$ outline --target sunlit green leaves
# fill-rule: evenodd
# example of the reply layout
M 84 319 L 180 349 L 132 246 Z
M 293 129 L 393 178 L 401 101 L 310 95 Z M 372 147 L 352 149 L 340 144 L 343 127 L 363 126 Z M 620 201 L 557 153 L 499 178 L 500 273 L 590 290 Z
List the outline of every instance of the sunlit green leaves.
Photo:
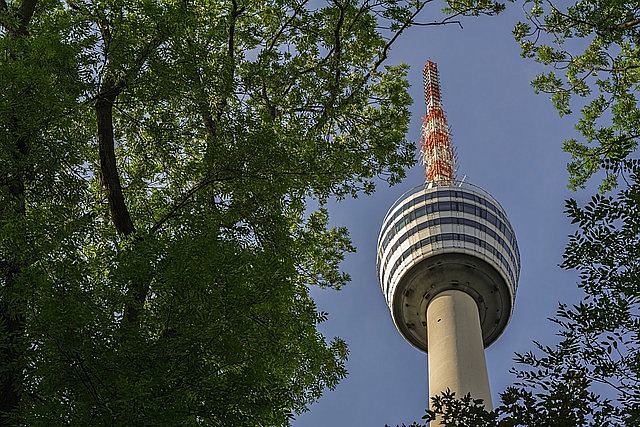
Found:
M 447 0 L 447 7 L 443 9 L 443 12 L 448 14 L 452 13 L 465 16 L 478 16 L 482 14 L 491 15 L 497 14 L 504 10 L 505 6 L 504 3 L 497 2 L 492 0 Z
M 565 143 L 572 156 L 572 162 L 569 166 L 571 188 L 583 187 L 589 178 L 603 167 L 597 163 L 606 160 L 620 162 L 636 151 L 638 132 L 638 110 L 636 92 L 638 84 L 638 10 L 629 3 L 612 1 L 602 2 L 583 0 L 565 6 L 528 0 L 524 4 L 529 22 L 516 24 L 513 34 L 521 46 L 522 56 L 532 58 L 555 71 L 540 74 L 532 83 L 536 91 L 550 93 L 554 104 L 560 115 L 571 114 L 573 104 L 582 110 L 576 129 L 585 137 L 583 141 L 573 140 Z M 616 184 L 615 176 L 607 175 L 601 187 L 605 191 Z M 585 98 L 587 102 L 572 99 L 574 95 Z
M 311 2 L 286 0 L 268 1 L 42 1 L 30 20 L 20 20 L 18 0 L 0 9 L 0 232 L 0 315 L 22 322 L 0 338 L 0 353 L 12 355 L 0 377 L 16 380 L 24 392 L 8 411 L 24 425 L 284 425 L 345 376 L 346 343 L 337 338 L 328 341 L 316 328 L 326 317 L 309 297 L 309 286 L 342 287 L 350 277 L 339 268 L 345 253 L 354 250 L 345 228 L 331 226 L 324 204 L 329 200 L 372 193 L 379 177 L 396 184 L 414 161 L 414 147 L 404 138 L 410 118 L 405 67 L 384 64 L 393 43 L 429 2 L 392 0 Z M 503 6 L 491 1 L 451 2 L 453 16 L 497 13 Z M 127 229 L 117 225 L 116 210 L 130 219 Z

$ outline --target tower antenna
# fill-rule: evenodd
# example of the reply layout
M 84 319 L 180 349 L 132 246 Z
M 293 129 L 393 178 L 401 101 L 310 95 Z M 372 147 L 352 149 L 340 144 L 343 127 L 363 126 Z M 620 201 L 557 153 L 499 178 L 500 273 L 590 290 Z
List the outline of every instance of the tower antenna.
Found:
M 420 143 L 420 152 L 425 171 L 426 182 L 441 185 L 450 185 L 455 179 L 455 156 L 451 141 L 449 128 L 442 108 L 440 87 L 437 64 L 428 59 L 423 70 L 425 95 L 427 114 L 423 122 Z

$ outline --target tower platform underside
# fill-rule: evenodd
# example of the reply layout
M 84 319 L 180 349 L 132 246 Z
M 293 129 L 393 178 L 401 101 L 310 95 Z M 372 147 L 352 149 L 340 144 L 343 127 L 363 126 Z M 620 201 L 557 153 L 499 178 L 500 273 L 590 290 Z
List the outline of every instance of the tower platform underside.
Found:
M 427 351 L 427 342 L 428 338 L 426 316 L 427 308 L 432 300 L 443 291 L 450 290 L 463 291 L 474 299 L 478 307 L 484 347 L 488 346 L 497 339 L 508 323 L 512 309 L 512 299 L 506 283 L 497 270 L 476 256 L 463 253 L 454 253 L 446 252 L 423 259 L 403 275 L 396 287 L 391 305 L 393 309 L 392 316 L 397 328 L 410 343 L 421 350 Z
M 503 209 L 490 195 L 477 187 L 459 184 L 416 188 L 397 201 L 385 218 L 378 243 L 378 271 L 380 283 L 396 327 L 410 343 L 423 351 L 427 351 L 427 327 L 426 314 L 429 303 L 440 293 L 447 290 L 460 290 L 471 296 L 477 304 L 481 323 L 483 343 L 485 347 L 497 339 L 507 325 L 513 309 L 520 266 L 519 254 L 514 232 Z

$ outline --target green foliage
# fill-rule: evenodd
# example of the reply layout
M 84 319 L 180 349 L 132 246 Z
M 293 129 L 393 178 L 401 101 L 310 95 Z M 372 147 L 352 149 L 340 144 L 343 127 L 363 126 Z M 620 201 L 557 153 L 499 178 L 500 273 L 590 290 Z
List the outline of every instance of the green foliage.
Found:
M 439 395 L 432 397 L 431 402 L 431 408 L 423 418 L 428 422 L 448 427 L 472 426 L 483 427 L 489 427 L 495 425 L 497 414 L 485 410 L 483 399 L 473 399 L 469 393 L 460 398 L 456 398 L 455 393 L 448 389 Z
M 576 270 L 580 276 L 579 286 L 584 292 L 583 302 L 571 307 L 561 305 L 556 321 L 560 327 L 560 335 L 563 340 L 558 347 L 548 354 L 556 365 L 562 366 L 565 372 L 575 371 L 584 372 L 589 380 L 604 385 L 615 398 L 625 425 L 636 425 L 638 421 L 638 401 L 640 394 L 637 384 L 640 378 L 639 360 L 640 356 L 639 321 L 640 307 L 638 303 L 639 281 L 640 215 L 639 180 L 640 164 L 633 160 L 627 160 L 619 164 L 607 164 L 611 172 L 623 177 L 626 187 L 618 191 L 615 196 L 594 195 L 589 203 L 580 208 L 574 200 L 567 201 L 567 214 L 578 227 L 578 231 L 570 237 L 564 256 L 563 267 Z
M 640 111 L 636 94 L 640 80 L 637 40 L 640 36 L 640 13 L 634 3 L 608 0 L 604 1 L 582 0 L 565 6 L 539 0 L 524 0 L 524 6 L 528 20 L 516 25 L 512 33 L 521 46 L 523 57 L 531 58 L 552 69 L 534 78 L 533 85 L 536 91 L 552 94 L 553 102 L 560 115 L 570 115 L 576 106 L 582 111 L 575 126 L 582 136 L 582 141 L 572 139 L 565 142 L 564 148 L 573 158 L 569 166 L 570 178 L 569 186 L 574 189 L 584 187 L 588 178 L 603 168 L 603 162 L 620 163 L 637 149 L 637 141 L 640 134 Z M 602 191 L 613 188 L 617 183 L 616 175 L 607 174 L 601 186 Z
M 404 425 L 401 427 L 423 427 L 439 425 L 449 427 L 463 427 L 467 426 L 482 427 L 488 427 L 495 426 L 497 422 L 497 415 L 495 412 L 487 411 L 484 406 L 483 399 L 474 399 L 469 392 L 461 398 L 457 398 L 456 393 L 448 389 L 447 390 L 431 398 L 431 405 L 422 419 L 426 421 L 422 423 L 414 422 L 408 426 Z
M 500 420 L 498 425 L 507 427 L 524 426 L 528 427 L 539 426 L 557 427 L 582 426 L 618 426 L 620 419 L 620 410 L 609 401 L 591 390 L 593 382 L 588 372 L 569 369 L 565 370 L 553 349 L 541 346 L 540 350 L 545 351 L 545 356 L 540 358 L 531 353 L 517 357 L 518 362 L 530 365 L 532 370 L 517 372 L 522 382 L 509 388 L 501 395 L 502 403 L 495 411 Z M 564 348 L 559 352 L 570 351 L 568 346 L 562 344 L 558 348 Z
M 0 0 L 0 361 L 0 425 L 284 425 L 345 376 L 346 344 L 338 338 L 328 342 L 316 329 L 328 314 L 319 312 L 309 295 L 309 285 L 340 288 L 350 279 L 339 267 L 345 253 L 354 250 L 345 228 L 330 228 L 326 200 L 371 193 L 379 176 L 395 184 L 414 161 L 414 145 L 404 139 L 409 119 L 406 65 L 384 65 L 390 47 L 429 2 L 388 0 L 366 1 L 121 1 Z M 456 14 L 492 13 L 494 2 L 466 2 Z M 312 213 L 306 203 L 319 200 L 320 210 Z
M 559 375 L 548 372 L 539 372 L 531 376 L 540 376 L 534 380 L 530 378 L 530 382 L 543 387 L 536 392 L 529 390 L 522 384 L 510 387 L 501 394 L 502 403 L 493 411 L 486 410 L 481 400 L 475 400 L 468 394 L 459 399 L 448 390 L 432 398 L 431 408 L 423 418 L 435 425 L 449 427 L 537 427 L 614 426 L 619 425 L 616 420 L 619 413 L 607 400 L 603 401 L 595 394 L 587 391 L 589 381 L 579 374 Z M 420 427 L 420 424 L 414 423 L 411 427 Z

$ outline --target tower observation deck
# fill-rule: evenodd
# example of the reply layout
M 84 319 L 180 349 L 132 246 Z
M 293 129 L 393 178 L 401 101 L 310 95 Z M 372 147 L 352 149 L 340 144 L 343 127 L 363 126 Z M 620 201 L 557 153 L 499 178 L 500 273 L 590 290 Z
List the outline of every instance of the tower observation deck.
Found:
M 491 195 L 479 187 L 455 180 L 454 158 L 447 125 L 441 108 L 437 67 L 429 60 L 425 68 L 425 92 L 428 110 L 422 129 L 421 151 L 427 178 L 426 183 L 408 191 L 391 207 L 383 221 L 377 248 L 377 268 L 380 285 L 397 329 L 408 342 L 429 354 L 429 395 L 434 396 L 449 388 L 459 397 L 467 393 L 484 400 L 487 408 L 491 409 L 491 398 L 483 350 L 497 339 L 506 327 L 513 310 L 520 268 L 520 256 L 514 231 L 504 210 Z M 437 100 L 432 99 L 434 92 L 438 96 Z

